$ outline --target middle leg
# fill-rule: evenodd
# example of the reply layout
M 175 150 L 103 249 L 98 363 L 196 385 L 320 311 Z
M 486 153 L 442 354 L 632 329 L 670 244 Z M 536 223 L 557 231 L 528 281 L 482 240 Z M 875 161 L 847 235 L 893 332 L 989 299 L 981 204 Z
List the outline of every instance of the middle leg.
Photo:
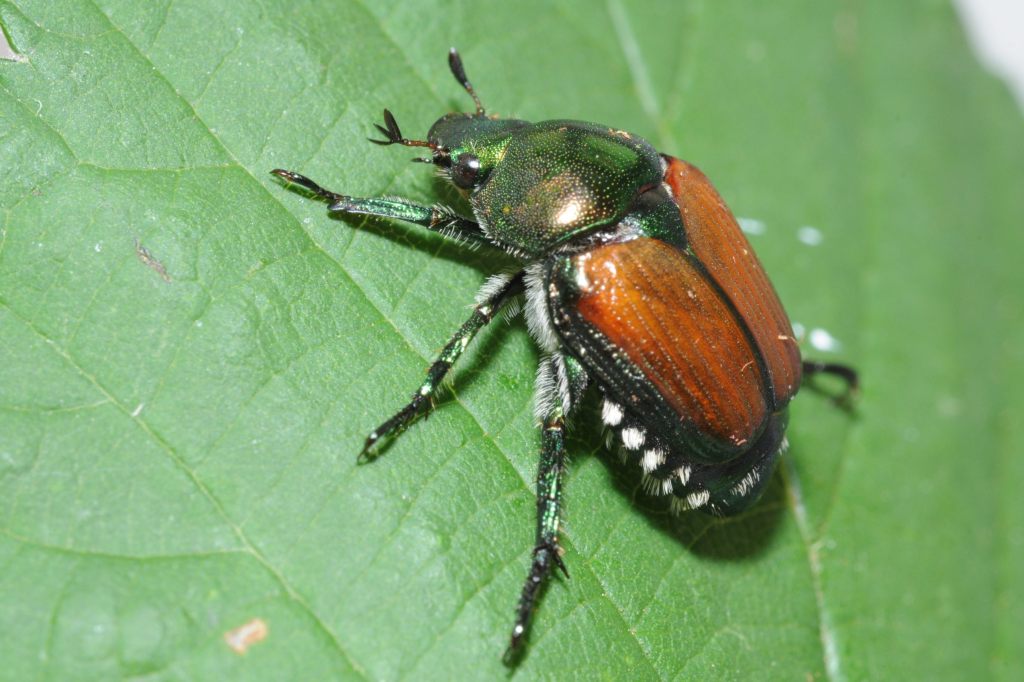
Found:
M 522 271 L 512 276 L 489 280 L 478 296 L 478 301 L 471 316 L 452 337 L 428 370 L 426 379 L 404 407 L 370 433 L 359 456 L 362 460 L 369 456 L 369 452 L 378 441 L 394 434 L 406 427 L 430 401 L 436 393 L 450 369 L 465 350 L 477 332 L 490 322 L 508 299 L 522 291 L 524 275 Z

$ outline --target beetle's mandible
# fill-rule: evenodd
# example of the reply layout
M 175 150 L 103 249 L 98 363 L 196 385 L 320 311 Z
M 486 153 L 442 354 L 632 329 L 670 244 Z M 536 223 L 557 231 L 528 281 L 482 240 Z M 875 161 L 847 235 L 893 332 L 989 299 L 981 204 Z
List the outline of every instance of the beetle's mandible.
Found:
M 425 148 L 430 156 L 413 160 L 435 165 L 467 198 L 474 217 L 463 217 L 451 209 L 392 198 L 357 198 L 332 192 L 298 173 L 277 169 L 273 173 L 327 201 L 332 212 L 378 216 L 413 223 L 460 241 L 501 248 L 524 263 L 519 272 L 492 276 L 479 292 L 473 313 L 442 350 L 408 404 L 370 433 L 360 454 L 366 457 L 381 439 L 397 434 L 428 406 L 449 370 L 474 336 L 514 297 L 524 293 L 527 324 L 543 355 L 537 377 L 535 412 L 542 433 L 537 485 L 537 533 L 532 563 L 519 601 L 506 660 L 511 660 L 524 641 L 538 593 L 555 566 L 568 576 L 557 541 L 565 457 L 565 424 L 592 382 L 603 395 L 602 421 L 617 434 L 624 455 L 641 469 L 649 492 L 669 496 L 673 507 L 733 515 L 757 501 L 784 446 L 788 405 L 805 377 L 818 373 L 836 374 L 854 391 L 858 375 L 844 365 L 803 361 L 786 312 L 736 220 L 708 179 L 694 165 L 655 150 L 645 139 L 616 128 L 571 119 L 536 123 L 488 116 L 467 77 L 457 51 L 448 53 L 451 72 L 475 102 L 474 113 L 447 113 L 432 126 L 425 140 L 406 139 L 387 109 L 375 143 Z

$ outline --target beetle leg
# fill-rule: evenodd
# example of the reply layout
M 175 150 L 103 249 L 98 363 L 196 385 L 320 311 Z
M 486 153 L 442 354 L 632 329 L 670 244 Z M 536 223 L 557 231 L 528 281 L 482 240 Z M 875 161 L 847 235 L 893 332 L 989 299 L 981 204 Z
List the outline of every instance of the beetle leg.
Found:
M 804 375 L 809 376 L 822 373 L 831 374 L 839 377 L 845 381 L 849 391 L 856 392 L 859 387 L 859 377 L 857 371 L 853 368 L 847 365 L 820 361 L 803 361 L 803 371 Z
M 328 210 L 332 212 L 367 215 L 398 220 L 419 225 L 459 241 L 464 241 L 475 244 L 487 244 L 491 243 L 477 222 L 459 215 L 449 208 L 441 205 L 429 206 L 396 198 L 358 198 L 340 194 L 327 190 L 312 180 L 295 172 L 275 168 L 271 173 L 291 183 L 299 185 L 330 204 Z
M 428 370 L 426 379 L 404 407 L 370 433 L 359 455 L 360 459 L 366 459 L 371 449 L 379 440 L 397 433 L 415 419 L 419 412 L 434 396 L 448 372 L 479 330 L 492 320 L 503 305 L 509 298 L 522 291 L 524 275 L 521 271 L 513 276 L 499 275 L 486 283 L 478 295 L 478 301 L 470 317 L 451 338 Z
M 841 406 L 850 407 L 851 399 L 859 393 L 859 376 L 857 371 L 848 365 L 819 361 L 804 361 L 802 367 L 803 374 L 805 380 L 819 374 L 830 374 L 838 377 L 846 383 L 846 390 L 839 396 L 832 399 Z
M 561 550 L 558 544 L 559 512 L 562 490 L 562 479 L 565 457 L 563 412 L 560 403 L 544 420 L 541 452 L 537 480 L 537 532 L 532 564 L 523 588 L 509 645 L 503 658 L 507 665 L 513 663 L 517 652 L 523 641 L 540 591 L 553 567 L 558 567 L 568 578 L 568 573 L 561 557 Z

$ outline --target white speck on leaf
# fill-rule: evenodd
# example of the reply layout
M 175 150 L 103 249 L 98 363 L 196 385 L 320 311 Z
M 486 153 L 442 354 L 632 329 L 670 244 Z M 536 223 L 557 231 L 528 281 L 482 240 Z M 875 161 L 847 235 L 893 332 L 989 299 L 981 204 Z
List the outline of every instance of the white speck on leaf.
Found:
M 766 230 L 766 224 L 762 221 L 754 218 L 738 217 L 737 221 L 742 231 L 749 235 L 759 235 L 764 234 Z
M 817 350 L 825 352 L 837 352 L 842 348 L 842 344 L 826 330 L 821 328 L 813 328 L 809 334 L 809 343 Z
M 797 236 L 800 242 L 809 246 L 816 246 L 822 243 L 824 236 L 822 232 L 816 228 L 809 226 L 803 226 L 798 229 Z

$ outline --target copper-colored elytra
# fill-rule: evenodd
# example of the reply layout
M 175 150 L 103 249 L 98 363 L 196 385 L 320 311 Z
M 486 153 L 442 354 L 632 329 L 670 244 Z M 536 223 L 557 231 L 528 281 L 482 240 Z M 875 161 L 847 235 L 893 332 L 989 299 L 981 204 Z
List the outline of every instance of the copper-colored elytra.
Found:
M 728 447 L 740 448 L 751 443 L 767 416 L 764 379 L 757 362 L 757 355 L 731 309 L 701 271 L 678 248 L 653 238 L 641 238 L 603 246 L 574 257 L 581 294 L 576 306 L 582 317 L 625 353 L 680 416 L 680 420 L 692 422 L 700 432 Z
M 785 406 L 797 391 L 801 380 L 801 358 L 789 319 L 767 275 L 732 213 L 705 175 L 693 165 L 672 157 L 664 156 L 668 163 L 665 178 L 680 206 L 688 244 L 707 271 L 733 303 L 754 338 L 766 366 L 773 390 L 774 410 Z

